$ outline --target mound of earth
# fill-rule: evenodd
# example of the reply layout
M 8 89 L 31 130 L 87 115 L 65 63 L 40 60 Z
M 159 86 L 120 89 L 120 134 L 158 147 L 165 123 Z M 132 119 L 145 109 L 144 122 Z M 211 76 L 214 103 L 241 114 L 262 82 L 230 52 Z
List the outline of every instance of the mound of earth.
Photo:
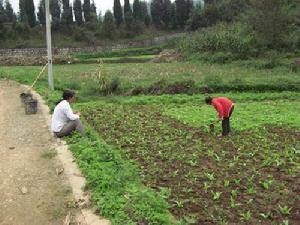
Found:
M 176 62 L 181 61 L 183 57 L 181 53 L 175 50 L 165 50 L 161 52 L 159 56 L 158 56 L 154 59 L 151 61 L 155 63 L 159 63 L 168 62 L 166 63 L 172 62 Z

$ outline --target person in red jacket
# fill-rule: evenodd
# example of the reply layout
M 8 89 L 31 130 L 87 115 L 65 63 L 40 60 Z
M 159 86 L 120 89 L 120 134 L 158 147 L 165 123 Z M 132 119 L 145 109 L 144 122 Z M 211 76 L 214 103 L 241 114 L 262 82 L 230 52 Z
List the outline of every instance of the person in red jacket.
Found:
M 233 112 L 234 108 L 234 103 L 229 99 L 225 97 L 211 98 L 213 97 L 207 97 L 205 100 L 205 102 L 209 105 L 211 105 L 217 110 L 218 114 L 218 121 L 222 120 L 222 134 L 223 136 L 227 136 L 229 134 L 230 130 L 230 118 Z

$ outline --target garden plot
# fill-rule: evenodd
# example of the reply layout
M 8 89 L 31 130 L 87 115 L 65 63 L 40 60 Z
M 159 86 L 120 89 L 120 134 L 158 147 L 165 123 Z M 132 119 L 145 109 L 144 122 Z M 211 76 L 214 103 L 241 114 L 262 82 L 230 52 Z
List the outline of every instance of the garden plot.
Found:
M 210 107 L 195 103 L 193 104 L 149 104 L 144 105 L 134 104 L 106 103 L 86 104 L 81 110 L 86 120 L 104 139 L 108 144 L 112 145 L 138 164 L 142 181 L 144 185 L 160 192 L 169 204 L 169 211 L 177 218 L 191 224 L 295 224 L 300 220 L 299 197 L 300 192 L 299 163 L 300 135 L 299 102 L 258 102 L 237 104 L 233 119 L 234 134 L 226 139 L 208 133 L 206 128 L 210 120 L 214 118 L 215 113 Z

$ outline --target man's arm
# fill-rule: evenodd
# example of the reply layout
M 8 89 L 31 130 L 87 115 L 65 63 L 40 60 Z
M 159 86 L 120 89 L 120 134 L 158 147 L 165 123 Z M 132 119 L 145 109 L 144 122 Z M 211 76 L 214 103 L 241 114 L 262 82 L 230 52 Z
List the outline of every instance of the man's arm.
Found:
M 78 114 L 74 114 L 70 106 L 66 106 L 65 110 L 64 110 L 66 115 L 69 119 L 73 121 L 79 119 L 79 115 Z

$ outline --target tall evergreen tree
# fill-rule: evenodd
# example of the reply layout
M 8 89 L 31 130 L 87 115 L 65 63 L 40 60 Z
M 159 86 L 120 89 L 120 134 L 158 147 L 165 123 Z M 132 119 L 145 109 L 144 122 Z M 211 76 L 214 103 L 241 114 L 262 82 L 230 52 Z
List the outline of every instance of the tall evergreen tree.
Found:
M 90 10 L 91 22 L 96 22 L 98 21 L 97 16 L 97 8 L 95 4 L 94 0 L 93 0 L 91 4 Z
M 133 23 L 134 22 L 133 15 L 129 0 L 124 0 L 124 19 L 126 27 L 127 37 L 131 37 L 132 36 L 131 34 Z
M 161 0 L 153 0 L 151 4 L 151 12 L 153 24 L 157 27 L 160 27 L 162 24 L 162 17 L 161 19 L 163 12 L 163 1 Z
M 103 30 L 105 37 L 110 38 L 114 38 L 115 30 L 115 23 L 113 14 L 108 10 L 105 14 L 103 24 Z
M 175 3 L 172 3 L 171 7 L 170 18 L 170 26 L 172 29 L 176 29 L 177 27 L 177 23 L 178 25 L 177 20 L 176 11 L 176 7 Z
M 193 31 L 205 26 L 206 20 L 205 20 L 203 11 L 202 6 L 201 4 L 197 4 L 193 9 L 189 20 L 188 21 L 188 30 L 189 30 Z
M 113 7 L 114 16 L 116 23 L 118 26 L 123 23 L 123 14 L 121 5 L 120 0 L 114 0 L 114 9 Z
M 19 0 L 19 21 L 23 23 L 27 23 L 28 21 L 27 22 L 27 17 L 25 7 L 25 1 L 27 0 Z
M 83 13 L 82 8 L 82 4 L 81 0 L 74 0 L 73 4 L 73 8 L 75 17 L 75 22 L 76 20 L 77 25 L 79 25 L 79 26 L 83 24 L 83 18 L 82 11 Z
M 132 16 L 132 12 L 129 0 L 124 0 L 124 18 L 126 14 L 130 15 L 131 14 Z
M 141 6 L 141 2 L 138 0 L 134 0 L 133 7 L 133 16 L 135 20 L 138 20 L 142 21 L 143 19 L 142 11 Z
M 63 24 L 68 26 L 69 25 L 73 23 L 73 17 L 72 6 L 71 8 L 69 0 L 62 0 L 63 8 L 63 12 L 61 18 Z
M 161 20 L 162 18 L 163 26 L 166 28 L 168 28 L 171 21 L 171 15 L 172 5 L 170 0 L 163 0 L 162 3 L 163 3 L 162 6 L 162 13 L 163 11 L 162 15 Z
M 98 18 L 98 23 L 101 24 L 103 23 L 103 18 L 102 13 L 103 12 L 99 11 Z
M 40 0 L 40 1 L 37 14 L 38 19 L 40 24 L 45 25 L 46 21 L 44 20 L 46 20 L 45 15 L 45 0 Z
M 28 21 L 28 25 L 29 23 L 30 27 L 34 27 L 36 25 L 36 21 L 35 8 L 33 0 L 25 0 L 25 11 Z
M 212 4 L 216 3 L 216 0 L 204 0 L 204 4 L 207 5 L 208 4 Z
M 5 9 L 3 4 L 3 0 L 0 0 L 0 24 L 1 28 L 3 28 L 3 24 L 6 20 Z
M 10 4 L 9 0 L 6 0 L 5 3 L 5 15 L 9 23 L 10 22 L 15 22 L 16 20 L 16 16 L 13 10 L 11 3 Z
M 228 22 L 231 22 L 237 19 L 242 13 L 246 13 L 246 12 L 250 7 L 249 1 L 247 0 L 228 0 L 224 1 L 224 0 L 217 4 L 220 16 L 220 20 Z
M 291 15 L 288 0 L 251 0 L 251 12 L 247 21 L 251 27 L 253 27 L 258 41 L 263 47 L 267 46 L 271 48 L 279 48 L 283 47 L 286 43 L 286 35 L 292 30 Z
M 90 0 L 84 0 L 83 6 L 83 10 L 85 22 L 90 22 L 91 20 L 91 7 Z
M 146 1 L 142 1 L 141 4 L 141 12 L 143 19 L 144 24 L 147 26 L 149 26 L 151 23 L 151 18 L 149 14 L 148 7 L 148 5 Z
M 60 25 L 61 17 L 61 4 L 59 0 L 51 0 L 50 3 L 50 9 L 52 20 L 52 25 L 53 29 L 58 29 L 59 25 Z
M 186 0 L 186 20 L 188 20 L 189 19 L 193 9 L 194 5 L 194 4 L 193 0 Z
M 187 15 L 187 9 L 186 11 L 187 7 L 186 0 L 177 0 L 175 1 L 176 7 L 176 12 L 178 24 L 181 28 L 183 28 L 188 18 Z
M 5 34 L 6 32 L 4 27 L 5 17 L 5 13 L 3 4 L 3 0 L 0 0 L 0 40 L 5 38 Z

